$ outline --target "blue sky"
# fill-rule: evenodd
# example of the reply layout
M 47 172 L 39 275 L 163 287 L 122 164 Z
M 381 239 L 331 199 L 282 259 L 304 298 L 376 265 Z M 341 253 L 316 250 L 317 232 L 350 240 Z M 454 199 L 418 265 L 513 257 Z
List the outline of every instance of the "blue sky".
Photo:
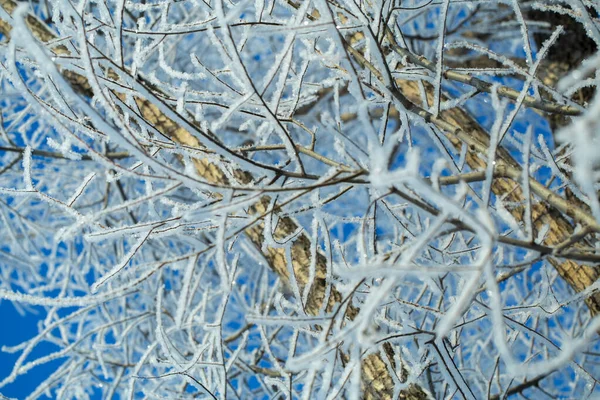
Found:
M 13 304 L 7 301 L 0 301 L 0 321 L 3 321 L 0 331 L 0 346 L 13 346 L 33 337 L 37 332 L 37 322 L 44 317 L 43 310 L 37 307 L 38 314 L 28 313 L 24 316 L 18 313 Z M 58 360 L 37 367 L 30 371 L 24 376 L 22 376 L 13 383 L 1 389 L 0 393 L 9 398 L 23 399 L 45 379 L 59 366 L 62 361 Z M 4 378 L 9 375 L 15 362 L 19 356 L 19 353 L 10 353 L 0 352 L 0 378 Z M 55 351 L 56 347 L 51 344 L 47 343 L 40 343 L 29 357 L 34 358 L 40 355 Z

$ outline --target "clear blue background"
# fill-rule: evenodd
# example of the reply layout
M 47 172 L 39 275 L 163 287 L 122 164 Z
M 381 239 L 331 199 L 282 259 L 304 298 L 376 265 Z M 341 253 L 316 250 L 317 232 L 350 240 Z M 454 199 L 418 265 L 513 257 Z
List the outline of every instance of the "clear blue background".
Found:
M 38 321 L 44 318 L 44 311 L 40 308 L 34 308 L 38 311 L 36 314 L 28 313 L 23 316 L 17 311 L 11 302 L 7 301 L 0 301 L 0 346 L 13 346 L 33 337 L 38 333 L 37 325 Z M 0 390 L 0 393 L 9 398 L 23 399 L 28 395 L 42 382 L 55 371 L 57 367 L 61 364 L 61 360 L 57 360 L 38 366 L 31 370 L 25 375 L 19 377 L 16 381 Z M 10 353 L 0 352 L 0 379 L 4 378 L 10 374 L 17 359 L 21 353 Z M 57 347 L 47 342 L 43 342 L 38 344 L 28 359 L 33 359 L 37 356 L 47 354 L 57 350 Z M 48 398 L 46 395 L 40 398 Z

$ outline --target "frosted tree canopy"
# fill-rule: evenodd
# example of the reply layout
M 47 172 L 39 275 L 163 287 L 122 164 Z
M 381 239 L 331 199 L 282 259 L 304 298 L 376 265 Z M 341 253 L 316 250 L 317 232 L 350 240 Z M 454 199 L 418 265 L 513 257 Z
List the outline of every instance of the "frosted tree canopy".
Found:
M 585 398 L 599 396 L 600 230 L 600 98 L 594 97 L 599 78 L 600 6 L 589 0 L 526 1 L 426 0 L 352 1 L 98 0 L 0 1 L 0 299 L 25 314 L 38 313 L 38 334 L 1 351 L 19 354 L 11 373 L 0 377 L 0 394 L 39 366 L 59 359 L 58 368 L 30 393 L 28 398 L 93 399 L 424 399 Z M 0 315 L 2 329 L 19 329 Z M 52 344 L 55 352 L 37 351 L 44 342 Z

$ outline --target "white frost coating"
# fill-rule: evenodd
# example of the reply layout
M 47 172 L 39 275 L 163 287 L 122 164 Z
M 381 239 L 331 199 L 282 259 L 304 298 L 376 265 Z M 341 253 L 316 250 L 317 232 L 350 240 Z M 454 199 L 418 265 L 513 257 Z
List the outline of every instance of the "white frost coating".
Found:
M 241 158 L 225 147 L 215 141 L 204 133 L 200 132 L 200 134 L 203 139 L 201 141 L 204 146 L 218 154 L 236 163 L 242 168 L 258 176 L 265 176 L 271 179 L 275 172 L 265 169 L 256 163 L 252 163 Z M 157 106 L 161 112 L 180 126 L 192 134 L 199 132 L 198 129 L 193 126 L 186 120 L 157 98 L 154 94 L 149 91 L 138 82 L 133 82 L 134 89 L 140 93 L 142 97 L 153 101 L 153 104 Z
M 389 150 L 385 150 L 382 146 L 372 150 L 372 157 L 370 157 L 373 166 L 373 170 L 370 176 L 372 180 L 372 184 L 375 188 L 382 189 L 388 187 L 392 187 L 397 184 L 400 184 L 412 178 L 419 176 L 420 153 L 418 148 L 410 148 L 407 153 L 405 167 L 390 172 L 388 169 Z
M 237 76 L 243 83 L 247 94 L 259 95 L 255 85 L 249 76 L 247 70 L 240 57 L 232 38 L 228 32 L 228 29 L 224 29 L 225 33 L 222 38 L 229 53 L 231 58 L 231 66 Z M 296 172 L 302 172 L 302 165 L 297 152 L 288 133 L 275 116 L 261 97 L 259 96 L 260 100 L 263 104 L 267 115 L 268 120 L 269 120 L 281 139 L 291 160 L 296 164 Z M 225 28 L 228 24 L 225 14 L 222 0 L 217 0 L 216 5 L 217 16 L 221 25 Z M 239 165 L 243 168 L 255 173 L 261 172 L 253 165 L 245 161 Z M 230 154 L 234 159 L 238 159 L 237 155 Z
M 94 232 L 84 235 L 85 239 L 90 242 L 97 242 L 119 238 L 125 236 L 130 237 L 142 232 L 147 232 L 164 225 L 170 222 L 179 220 L 179 217 L 172 218 L 159 221 L 152 221 L 138 224 L 131 226 L 126 226 Z
M 114 40 L 112 42 L 115 47 L 116 63 L 119 65 L 123 65 L 123 52 L 122 43 L 123 21 L 123 17 L 125 6 L 126 0 L 117 0 L 114 9 L 113 16 L 114 14 L 115 26 L 117 27 L 118 37 Z M 81 1 L 82 5 L 86 3 L 86 1 Z
M 443 0 L 439 17 L 440 23 L 436 51 L 435 83 L 433 104 L 431 108 L 431 111 L 434 116 L 438 115 L 440 111 L 440 105 L 442 86 L 442 75 L 444 67 L 443 67 L 446 30 L 447 15 L 450 3 L 450 0 Z
M 600 147 L 600 125 L 598 117 L 600 114 L 600 96 L 596 95 L 585 114 L 580 117 L 575 119 L 572 124 L 560 130 L 557 134 L 558 138 L 563 141 L 572 143 L 574 149 L 573 154 L 572 161 L 575 167 L 574 174 L 575 179 L 587 197 L 596 221 L 600 222 L 600 204 L 597 197 L 598 185 L 600 181 L 600 153 L 598 150 Z
M 533 57 L 530 43 L 530 39 L 528 29 L 521 10 L 517 0 L 512 0 L 511 3 L 513 9 L 518 23 L 519 23 L 522 43 L 526 58 L 527 64 L 531 66 L 533 63 Z
M 97 281 L 92 284 L 91 289 L 92 293 L 96 293 L 100 287 L 105 284 L 122 270 L 139 250 L 150 235 L 154 229 L 150 229 L 144 236 L 140 237 L 136 243 L 132 245 L 128 253 L 123 257 L 121 261 L 117 264 L 107 273 L 100 277 Z
M 538 362 L 528 365 L 526 375 L 530 377 L 547 374 L 565 365 L 572 363 L 574 356 L 589 345 L 590 338 L 595 336 L 600 328 L 600 317 L 595 317 L 586 328 L 586 330 L 578 337 L 567 337 L 561 350 L 557 356 L 543 362 Z
M 525 199 L 531 199 L 530 180 L 530 153 L 532 144 L 533 132 L 532 127 L 528 127 L 525 136 L 523 147 L 524 166 L 522 172 L 522 178 L 523 195 Z M 525 239 L 530 242 L 533 240 L 533 234 L 532 209 L 531 201 L 526 201 L 526 208 L 524 217 L 525 221 Z
M 509 113 L 500 130 L 499 139 L 501 141 L 509 129 L 521 107 L 531 85 L 535 78 L 536 72 L 541 62 L 545 57 L 550 48 L 555 42 L 563 31 L 563 26 L 558 26 L 547 40 L 543 44 L 537 56 L 535 63 L 530 63 L 530 67 L 528 71 L 527 78 L 516 100 L 514 109 Z M 526 45 L 526 51 L 530 53 L 531 51 L 528 45 Z M 523 40 L 528 40 L 526 35 Z M 515 8 L 519 8 L 515 3 Z M 520 11 L 516 14 L 520 15 Z
M 238 100 L 231 104 L 227 111 L 223 113 L 221 117 L 213 122 L 211 125 L 211 130 L 218 131 L 230 118 L 239 108 L 254 96 L 254 93 L 250 92 L 243 96 L 239 96 Z
M 218 245 L 216 249 L 216 257 L 217 269 L 220 279 L 221 289 L 226 293 L 231 284 L 231 278 L 229 271 L 230 269 L 227 260 L 225 247 L 227 243 L 226 236 L 226 229 L 228 222 L 228 216 L 226 211 L 219 216 L 219 228 L 217 232 L 217 239 Z M 231 199 L 231 193 L 228 193 L 226 201 Z
M 432 168 L 431 177 L 431 182 L 434 189 L 438 191 L 440 190 L 439 179 L 442 173 L 448 166 L 448 164 L 446 160 L 442 159 L 437 159 L 434 164 Z
M 197 261 L 197 257 L 190 257 L 185 270 L 183 285 L 179 298 L 177 306 L 177 311 L 175 317 L 175 325 L 179 328 L 181 328 L 187 306 L 188 306 L 188 299 L 190 288 L 192 282 L 193 274 Z
M 449 352 L 449 343 L 442 338 L 438 337 L 435 341 L 436 349 L 436 354 L 441 369 L 448 382 L 451 383 L 462 396 L 464 398 L 470 400 L 475 400 L 476 398 L 472 391 L 471 387 L 465 381 L 461 372 L 456 367 L 452 356 Z
M 516 232 L 518 232 L 520 237 L 523 237 L 522 231 L 521 227 L 515 218 L 506 208 L 503 201 L 497 197 L 494 206 L 498 215 L 510 228 Z
M 492 182 L 494 178 L 494 167 L 496 164 L 496 150 L 501 139 L 501 128 L 503 121 L 504 114 L 507 104 L 507 102 L 500 100 L 497 94 L 498 85 L 494 85 L 491 92 L 492 102 L 495 109 L 495 118 L 493 126 L 491 128 L 490 137 L 490 141 L 487 152 L 487 160 L 485 172 L 485 184 L 482 201 L 483 205 L 487 208 L 492 192 Z
M 173 355 L 170 347 L 168 343 L 168 339 L 164 330 L 162 320 L 162 313 L 163 315 L 162 304 L 163 294 L 165 289 L 162 285 L 157 288 L 156 300 L 155 313 L 156 326 L 155 331 L 155 336 L 157 339 L 160 348 L 166 353 L 169 358 L 173 359 Z
M 561 92 L 566 92 L 567 94 L 571 94 L 571 89 L 583 80 L 583 79 L 592 74 L 600 69 L 600 53 L 596 53 L 594 56 L 583 61 L 581 65 L 576 69 L 572 71 L 562 78 L 559 81 L 556 86 L 557 90 Z
M 85 177 L 82 183 L 77 189 L 73 195 L 67 200 L 66 204 L 70 207 L 75 203 L 75 202 L 81 195 L 90 182 L 93 180 L 96 175 L 95 173 L 90 173 L 89 175 Z
M 452 99 L 441 102 L 440 107 L 440 111 L 449 110 L 453 108 L 462 106 L 467 100 L 471 99 L 474 95 L 478 93 L 477 89 L 474 88 L 468 91 L 467 91 L 462 95 Z
M 521 17 L 517 3 L 486 3 L 485 11 L 472 2 L 268 2 L 217 3 L 164 0 L 152 3 L 50 0 L 51 22 L 42 7 L 34 8 L 55 38 L 46 43 L 24 35 L 25 23 L 8 20 L 0 29 L 20 24 L 8 46 L 0 46 L 1 119 L 0 150 L 0 262 L 2 297 L 37 304 L 43 313 L 39 334 L 5 350 L 22 353 L 7 380 L 21 378 L 36 365 L 64 356 L 64 363 L 31 392 L 30 397 L 85 398 L 91 386 L 105 398 L 157 397 L 351 399 L 363 398 L 367 387 L 373 397 L 404 398 L 407 389 L 438 395 L 478 398 L 504 395 L 549 365 L 556 367 L 550 376 L 522 393 L 542 389 L 554 398 L 595 382 L 594 338 L 588 334 L 575 350 L 567 347 L 591 326 L 584 300 L 600 288 L 598 281 L 575 295 L 548 261 L 550 249 L 536 254 L 530 233 L 539 240 L 573 220 L 533 191 L 541 184 L 560 196 L 569 188 L 586 214 L 589 194 L 574 179 L 577 155 L 572 145 L 553 146 L 542 117 L 530 118 L 517 110 L 539 106 L 538 87 L 549 94 L 542 102 L 583 109 L 567 97 L 582 87 L 597 85 L 593 67 L 563 95 L 542 83 L 533 63 L 546 63 L 544 51 L 523 53 L 523 38 L 541 25 Z M 174 142 L 183 130 L 162 134 L 148 123 L 148 111 L 160 119 L 173 117 L 189 123 L 198 146 Z M 509 93 L 498 86 L 492 104 L 471 85 L 478 75 L 517 89 Z M 482 54 L 501 61 L 501 68 L 472 69 L 460 63 Z M 594 6 L 586 1 L 585 6 L 554 3 L 544 10 L 563 14 L 582 13 Z M 592 254 L 593 234 L 588 233 L 581 248 L 569 246 L 555 255 L 560 263 L 574 251 Z M 287 132 L 307 175 L 299 174 L 279 135 Z M 506 101 L 491 151 L 484 133 Z M 518 166 L 507 179 L 492 175 L 493 162 Z M 481 141 L 476 149 L 451 137 L 452 132 L 464 134 Z M 32 351 L 48 341 L 59 348 L 49 358 Z M 366 360 L 384 371 L 368 386 Z M 102 296 L 88 296 L 91 281 L 105 279 Z M 451 59 L 442 45 L 471 49 Z M 422 112 L 441 102 L 439 120 Z M 475 117 L 469 123 L 459 118 L 463 106 Z M 62 319 L 78 301 L 89 305 Z M 286 218 L 285 235 L 271 235 Z M 572 222 L 574 238 L 588 231 Z M 538 144 L 530 142 L 532 134 L 549 136 Z M 235 156 L 251 165 L 238 171 Z M 513 59 L 521 53 L 529 63 L 524 67 Z M 542 201 L 549 212 L 536 220 Z M 576 16 L 583 25 L 599 21 Z M 24 152 L 33 154 L 34 162 L 21 159 Z M 594 387 L 580 391 L 594 397 Z M 27 188 L 27 173 L 36 184 Z
M 375 146 L 371 149 L 370 156 L 370 174 L 369 179 L 374 188 L 383 189 L 387 188 L 390 184 L 388 168 L 390 153 L 391 150 L 382 146 Z
M 33 184 L 31 174 L 31 147 L 28 145 L 23 153 L 23 178 L 25 185 L 26 191 L 31 191 L 35 190 Z
M 21 4 L 14 13 L 15 22 L 15 33 L 20 33 L 14 37 L 12 42 L 17 41 L 22 42 L 27 49 L 38 60 L 39 64 L 44 66 L 44 72 L 52 78 L 54 82 L 60 83 L 61 91 L 77 102 L 79 107 L 83 109 L 96 127 L 104 132 L 118 145 L 135 155 L 149 165 L 168 174 L 176 172 L 169 167 L 159 162 L 138 147 L 109 124 L 89 105 L 85 102 L 80 100 L 79 97 L 59 72 L 52 61 L 38 45 L 25 25 L 24 16 L 27 11 L 27 4 Z M 153 100 L 163 113 L 190 132 L 197 131 L 191 125 L 159 100 L 140 84 L 134 81 L 134 86 L 145 98 Z M 221 155 L 228 154 L 243 167 L 250 170 L 256 169 L 253 165 L 248 163 L 219 146 L 208 137 L 207 147 Z M 197 187 L 206 189 L 215 187 L 179 174 L 179 179 L 192 187 Z M 98 85 L 94 84 L 94 80 L 90 80 L 95 93 L 103 93 Z M 93 76 L 93 68 L 88 61 L 87 69 Z M 86 39 L 82 38 L 82 49 L 87 49 Z M 83 60 L 89 60 L 90 54 L 84 54 Z M 111 108 L 108 104 L 107 109 Z
M 546 158 L 546 165 L 551 169 L 553 174 L 558 177 L 565 182 L 566 182 L 567 186 L 579 200 L 583 202 L 589 206 L 590 204 L 588 197 L 584 195 L 579 187 L 566 176 L 558 165 L 547 144 L 542 135 L 538 135 L 538 143 L 543 153 Z M 565 170 L 572 171 L 572 168 L 569 166 L 564 166 Z M 558 153 L 558 149 L 554 151 Z
M 99 295 L 76 297 L 64 297 L 60 298 L 36 296 L 7 290 L 0 288 L 0 299 L 29 304 L 34 305 L 56 307 L 79 307 L 94 304 L 99 304 L 110 299 L 114 298 L 116 294 L 122 295 L 133 290 L 132 289 L 116 290 Z

